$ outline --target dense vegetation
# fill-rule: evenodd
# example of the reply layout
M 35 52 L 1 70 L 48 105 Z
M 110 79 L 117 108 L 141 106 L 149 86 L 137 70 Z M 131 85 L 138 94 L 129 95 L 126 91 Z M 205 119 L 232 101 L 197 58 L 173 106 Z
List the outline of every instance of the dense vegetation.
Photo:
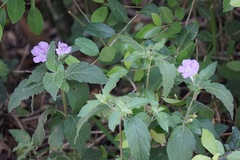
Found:
M 240 159 L 240 110 L 239 106 L 240 76 L 239 44 L 240 38 L 240 0 L 205 0 L 201 1 L 193 0 L 165 0 L 161 1 L 155 0 L 95 0 L 91 1 L 63 0 L 2 0 L 0 10 L 0 36 L 1 40 L 0 81 L 1 130 L 0 159 L 39 159 L 58 160 L 62 159 L 77 160 L 114 159 L 153 160 L 157 159 L 170 160 L 215 160 L 219 159 L 235 160 Z

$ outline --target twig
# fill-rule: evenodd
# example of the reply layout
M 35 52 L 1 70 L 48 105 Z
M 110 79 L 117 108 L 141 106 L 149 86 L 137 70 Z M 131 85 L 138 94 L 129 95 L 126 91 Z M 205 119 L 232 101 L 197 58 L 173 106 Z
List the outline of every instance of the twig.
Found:
M 89 18 L 87 16 L 82 10 L 75 0 L 73 0 L 74 3 L 78 9 L 88 22 L 90 22 Z
M 189 12 L 188 16 L 186 20 L 185 25 L 187 25 L 189 21 L 190 17 L 194 7 L 195 1 L 196 0 L 193 0 L 192 3 L 191 8 Z

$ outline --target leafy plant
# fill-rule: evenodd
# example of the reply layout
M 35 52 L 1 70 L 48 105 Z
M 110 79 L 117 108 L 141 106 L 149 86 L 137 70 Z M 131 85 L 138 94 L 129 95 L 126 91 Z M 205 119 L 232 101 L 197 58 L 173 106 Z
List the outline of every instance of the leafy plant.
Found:
M 35 95 L 45 92 L 49 93 L 49 100 L 44 111 L 39 118 L 37 127 L 32 135 L 23 130 L 14 129 L 9 131 L 19 144 L 14 150 L 18 152 L 18 159 L 41 157 L 41 146 L 45 140 L 48 144 L 46 159 L 108 159 L 111 155 L 115 159 L 127 159 L 142 160 L 162 158 L 172 160 L 185 160 L 216 159 L 225 158 L 232 160 L 239 156 L 239 131 L 237 127 L 232 127 L 232 133 L 227 142 L 221 141 L 220 136 L 227 129 L 225 125 L 213 123 L 215 107 L 221 109 L 229 120 L 234 120 L 234 98 L 230 90 L 216 79 L 216 71 L 223 75 L 220 71 L 221 62 L 212 62 L 212 57 L 217 53 L 216 26 L 212 18 L 215 18 L 213 8 L 209 13 L 202 7 L 202 3 L 193 1 L 189 4 L 189 13 L 185 15 L 182 1 L 168 0 L 165 6 L 158 6 L 151 1 L 142 7 L 138 6 L 143 2 L 139 0 L 132 0 L 133 6 L 139 9 L 132 17 L 128 16 L 127 7 L 117 0 L 94 0 L 99 6 L 89 18 L 74 1 L 87 22 L 77 19 L 83 26 L 83 35 L 75 39 L 72 46 L 59 41 L 56 49 L 55 42 L 41 42 L 31 50 L 34 63 L 41 63 L 34 69 L 29 77 L 21 82 L 11 95 L 8 105 L 9 112 L 19 107 L 22 101 L 32 97 L 33 102 Z M 87 142 L 91 137 L 91 129 L 90 122 L 94 123 L 103 133 L 111 143 L 120 152 L 107 153 L 102 145 L 97 151 L 86 146 Z M 41 13 L 35 6 L 35 1 L 31 1 L 31 7 L 29 11 L 29 25 L 36 34 L 41 32 L 42 25 Z M 24 12 L 24 1 L 13 2 L 9 0 L 7 7 L 10 20 L 14 23 L 19 20 Z M 211 33 L 207 31 L 200 31 L 202 26 L 196 21 L 190 21 L 190 17 L 195 6 L 198 13 L 204 13 L 203 18 L 211 21 Z M 201 62 L 198 58 L 198 40 L 209 42 L 209 48 L 205 56 L 206 60 Z M 135 33 L 127 28 L 134 27 L 132 23 L 140 16 L 147 16 L 151 23 L 144 24 L 139 28 L 135 27 Z M 120 95 L 114 94 L 114 91 L 122 81 L 132 87 L 132 91 Z M 75 58 L 75 52 L 80 52 L 95 59 L 91 64 Z M 204 91 L 212 95 L 211 99 L 212 103 L 208 105 L 199 101 L 199 97 Z M 224 12 L 230 11 L 238 5 L 238 1 L 223 1 Z M 101 86 L 101 90 L 89 99 L 89 84 L 96 84 Z M 225 68 L 238 72 L 239 61 L 233 61 L 227 63 Z M 0 76 L 9 73 L 3 62 Z M 63 147 L 65 141 L 72 147 L 68 150 Z M 180 87 L 185 87 L 188 93 L 183 95 Z M 100 120 L 106 121 L 108 129 L 102 124 Z M 98 61 L 101 63 L 102 68 L 94 64 Z M 210 6 L 215 6 L 214 2 L 209 1 Z M 22 6 L 16 10 L 16 5 Z M 89 158 L 89 152 L 93 156 Z M 62 108 L 58 109 L 59 104 Z

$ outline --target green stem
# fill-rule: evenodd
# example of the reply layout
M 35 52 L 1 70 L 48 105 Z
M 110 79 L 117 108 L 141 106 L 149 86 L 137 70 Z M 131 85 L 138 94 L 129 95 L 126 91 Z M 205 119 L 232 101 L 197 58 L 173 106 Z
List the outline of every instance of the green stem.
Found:
M 74 3 L 78 9 L 88 22 L 90 23 L 90 21 L 86 14 L 85 14 L 75 0 L 73 0 Z
M 196 100 L 198 93 L 198 91 L 195 91 L 192 99 L 189 105 L 185 116 L 184 121 L 186 121 L 189 114 L 191 108 L 193 104 L 193 101 Z
M 67 12 L 71 15 L 69 16 L 71 16 L 81 25 L 84 27 L 86 26 L 77 16 L 70 11 Z
M 149 83 L 150 74 L 151 66 L 152 58 L 150 58 L 150 61 L 148 66 L 147 73 L 146 85 L 146 89 L 148 89 Z
M 123 156 L 122 147 L 122 124 L 120 121 L 119 127 L 120 141 L 120 159 L 123 160 Z
M 192 3 L 191 8 L 188 15 L 187 20 L 186 19 L 185 25 L 187 25 L 189 21 L 190 17 L 194 7 L 195 1 L 196 0 L 193 0 Z
M 67 115 L 67 105 L 65 92 L 62 90 L 61 91 L 61 97 L 63 102 L 64 112 L 66 118 Z
M 119 33 L 118 32 L 116 36 L 109 45 L 110 46 L 111 46 L 115 43 L 119 36 L 120 34 L 121 36 L 121 34 L 125 29 L 126 31 L 126 29 L 129 25 L 138 15 L 137 13 L 126 25 Z
M 109 132 L 102 124 L 103 123 L 98 122 L 100 121 L 95 118 L 93 118 L 94 123 L 96 124 L 99 129 L 103 132 L 111 143 L 114 144 L 115 147 L 119 147 L 118 146 L 113 137 Z
M 212 37 L 212 45 L 213 45 L 211 50 L 207 56 L 207 57 L 206 61 L 210 61 L 213 55 L 216 53 L 217 49 L 217 30 L 216 23 L 216 19 L 214 11 L 214 7 L 212 6 L 210 10 L 211 21 L 210 22 L 210 26 Z

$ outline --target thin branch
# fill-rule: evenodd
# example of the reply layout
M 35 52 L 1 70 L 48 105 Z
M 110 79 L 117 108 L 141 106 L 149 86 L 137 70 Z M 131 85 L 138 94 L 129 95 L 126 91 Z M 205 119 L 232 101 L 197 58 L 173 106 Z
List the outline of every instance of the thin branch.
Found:
M 185 25 L 187 25 L 189 21 L 190 17 L 194 7 L 195 1 L 196 0 L 193 0 L 192 3 L 191 8 L 188 15 L 187 20 L 186 19 Z

